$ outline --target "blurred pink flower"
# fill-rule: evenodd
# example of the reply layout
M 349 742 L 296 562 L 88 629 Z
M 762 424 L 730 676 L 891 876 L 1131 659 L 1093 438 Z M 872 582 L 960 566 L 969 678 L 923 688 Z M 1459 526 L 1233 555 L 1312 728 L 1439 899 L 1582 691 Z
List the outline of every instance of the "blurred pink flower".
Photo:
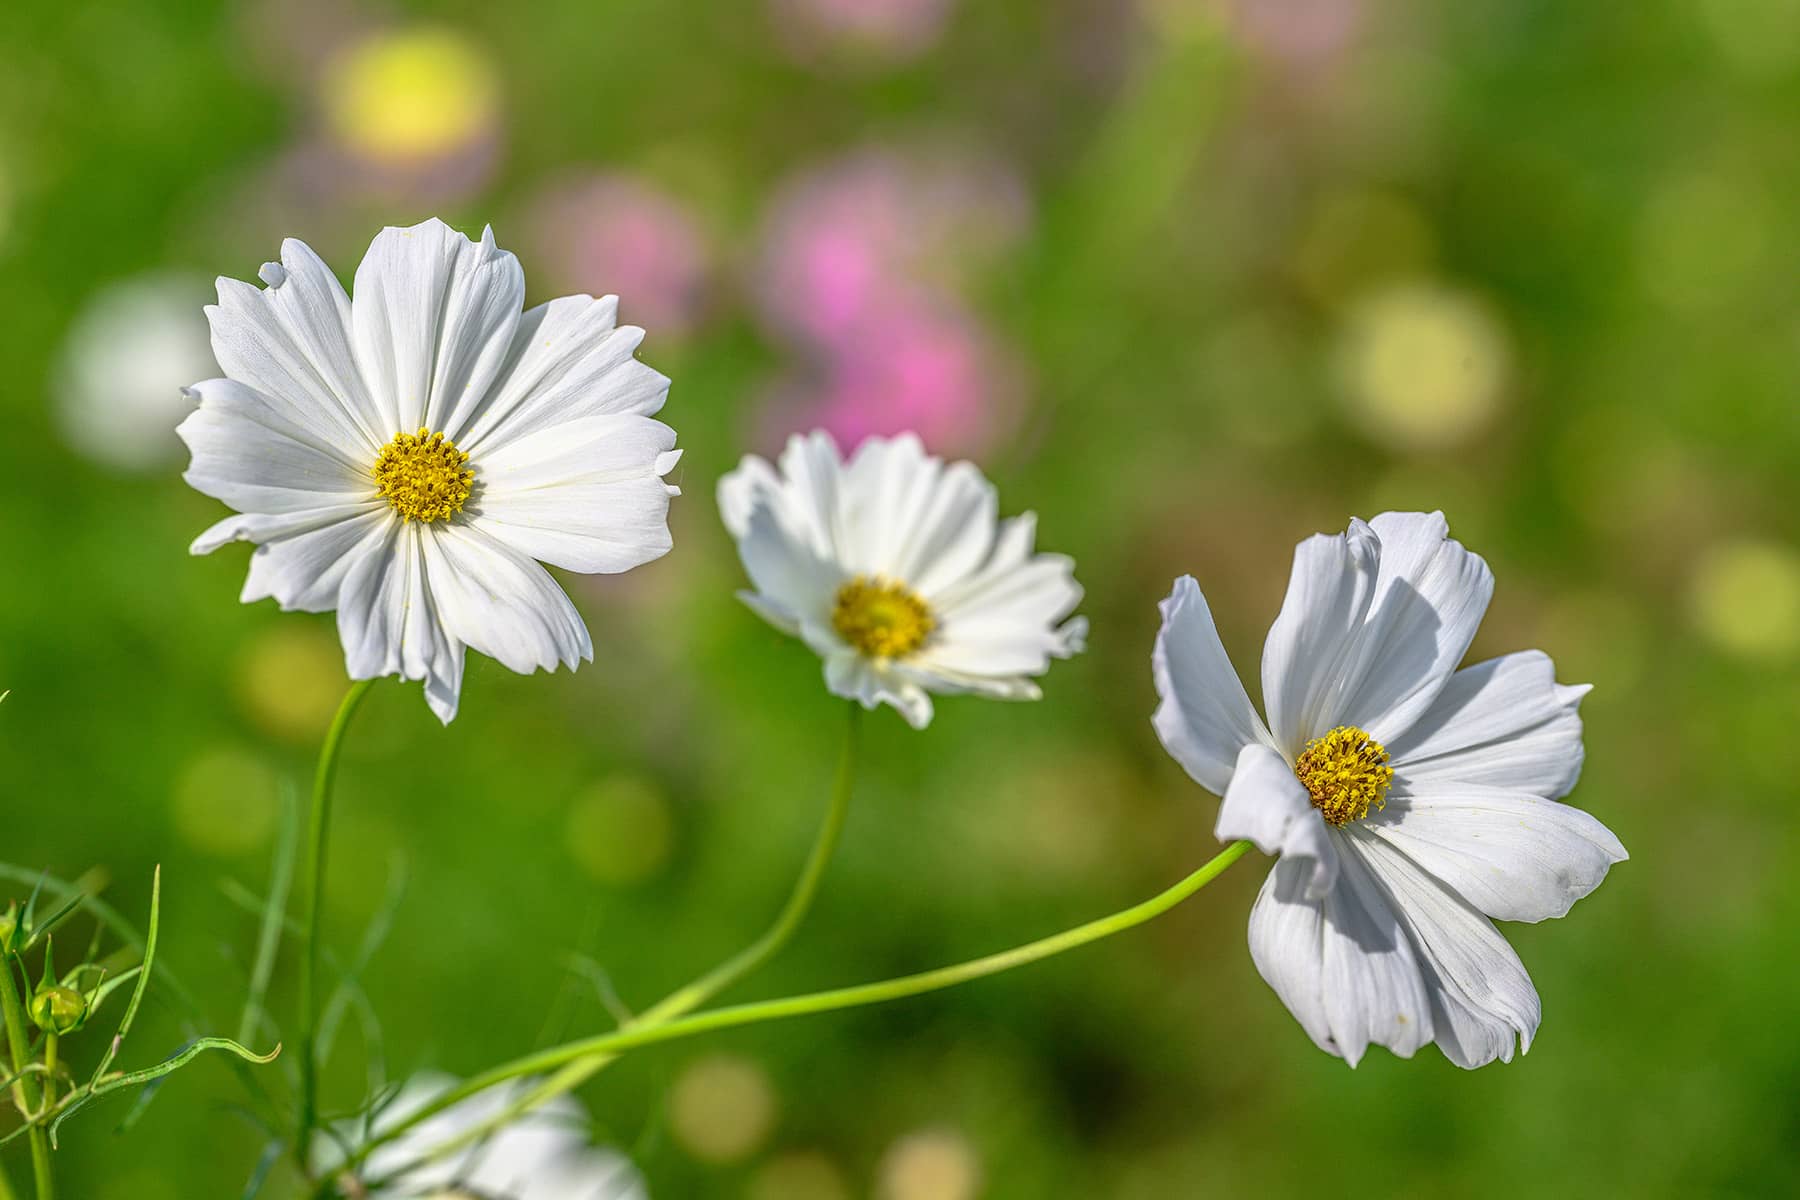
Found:
M 697 221 L 679 199 L 629 174 L 597 173 L 555 182 L 532 200 L 527 218 L 528 238 L 539 261 L 547 264 L 555 289 L 620 295 L 622 319 L 654 329 L 660 335 L 686 333 L 703 315 L 709 266 L 708 242 Z
M 858 330 L 873 313 L 928 284 L 955 293 L 971 270 L 1017 239 L 1030 221 L 1030 203 L 1018 178 L 1003 168 L 955 154 L 913 154 L 867 149 L 817 169 L 792 182 L 776 201 L 765 238 L 762 309 L 777 331 L 825 348 Z
M 932 48 L 940 40 L 955 0 L 771 0 L 779 38 L 798 56 L 809 59 L 841 53 L 888 62 L 913 60 Z
M 1238 39 L 1251 50 L 1295 68 L 1317 68 L 1327 65 L 1348 49 L 1361 29 L 1365 13 L 1365 0 L 1227 0 L 1228 22 Z
M 936 452 L 973 456 L 986 450 L 1015 426 L 1019 410 L 1019 365 L 971 316 L 948 307 L 915 300 L 888 309 L 847 336 L 823 366 L 822 376 L 814 386 L 790 386 L 768 408 L 758 442 L 776 445 L 790 433 L 824 427 L 846 451 L 868 437 L 914 431 Z

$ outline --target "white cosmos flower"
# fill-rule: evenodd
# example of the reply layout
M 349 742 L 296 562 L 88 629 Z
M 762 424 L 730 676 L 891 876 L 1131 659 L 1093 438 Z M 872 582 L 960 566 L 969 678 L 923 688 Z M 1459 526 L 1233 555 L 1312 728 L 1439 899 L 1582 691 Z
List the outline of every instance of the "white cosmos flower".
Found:
M 637 1169 L 619 1152 L 589 1145 L 587 1117 L 577 1102 L 565 1095 L 549 1101 L 466 1148 L 407 1173 L 372 1194 L 385 1200 L 403 1197 L 436 1200 L 647 1200 L 647 1192 Z M 441 1145 L 495 1118 L 528 1089 L 529 1083 L 510 1088 L 490 1088 L 426 1120 L 371 1155 L 360 1173 L 368 1180 L 383 1180 L 435 1151 Z M 410 1079 L 395 1098 L 376 1115 L 368 1133 L 379 1134 L 415 1112 L 456 1083 L 448 1076 L 426 1073 Z M 345 1144 L 355 1145 L 365 1130 L 348 1124 L 341 1129 Z M 333 1146 L 327 1169 L 342 1158 Z
M 1222 647 L 1204 597 L 1193 578 L 1181 578 L 1164 605 L 1153 670 L 1161 702 L 1153 722 L 1166 747 L 1197 782 L 1223 797 L 1215 832 L 1223 840 L 1246 838 L 1278 859 L 1249 917 L 1249 943 L 1256 967 L 1320 1047 L 1355 1064 L 1372 1042 L 1405 1057 L 1434 1040 L 1450 1060 L 1469 1069 L 1528 1048 L 1541 1016 L 1538 996 L 1520 961 L 1489 919 L 1532 921 L 1561 916 L 1628 855 L 1616 837 L 1588 813 L 1556 801 L 1574 787 L 1584 756 L 1577 705 L 1589 688 L 1557 685 L 1549 658 L 1532 650 L 1458 669 L 1492 594 L 1492 575 L 1481 559 L 1450 538 L 1443 514 L 1385 513 L 1340 535 L 1317 535 L 1298 545 L 1286 600 L 1263 647 L 1262 684 L 1268 724 L 1257 716 Z
M 929 693 L 969 693 L 1005 699 L 1036 699 L 1041 694 L 1031 678 L 1080 650 L 1086 621 L 1065 619 L 1083 595 L 1067 556 L 1034 553 L 1035 518 L 1031 513 L 999 522 L 995 489 L 973 464 L 928 457 L 915 435 L 867 439 L 846 463 L 828 434 L 818 432 L 791 438 L 776 468 L 751 455 L 719 482 L 719 504 L 756 591 L 739 595 L 773 626 L 803 639 L 823 660 L 828 689 L 870 708 L 890 703 L 917 729 L 928 725 L 934 711 Z
M 616 325 L 617 297 L 566 296 L 523 312 L 524 278 L 515 256 L 498 248 L 489 229 L 477 244 L 436 220 L 380 232 L 356 272 L 352 299 L 317 255 L 294 239 L 260 273 L 266 289 L 222 277 L 217 305 L 208 308 L 214 352 L 226 376 L 190 390 L 200 406 L 178 429 L 193 455 L 185 480 L 238 511 L 195 540 L 196 555 L 238 539 L 257 543 L 241 599 L 273 597 L 287 610 L 336 611 L 350 677 L 423 679 L 430 708 L 446 723 L 456 714 L 466 646 L 524 674 L 593 658 L 589 634 L 570 600 L 538 561 L 583 573 L 621 572 L 664 554 L 671 544 L 666 518 L 672 488 L 662 480 L 679 456 L 673 431 L 652 418 L 666 398 L 668 379 L 632 358 L 643 331 Z

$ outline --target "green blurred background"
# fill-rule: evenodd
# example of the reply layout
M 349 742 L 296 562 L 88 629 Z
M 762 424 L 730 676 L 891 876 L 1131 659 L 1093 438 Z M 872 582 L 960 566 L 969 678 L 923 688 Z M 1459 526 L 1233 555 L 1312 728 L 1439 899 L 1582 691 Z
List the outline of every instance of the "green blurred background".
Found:
M 798 944 L 733 999 L 860 981 L 995 950 L 1141 899 L 1211 855 L 1214 804 L 1165 757 L 1148 724 L 1155 604 L 1182 571 L 1201 579 L 1236 663 L 1252 673 L 1297 539 L 1388 507 L 1442 508 L 1500 581 L 1473 657 L 1542 646 L 1568 681 L 1590 681 L 1587 775 L 1573 798 L 1616 829 L 1634 856 L 1567 920 L 1507 929 L 1545 998 L 1541 1037 L 1526 1059 L 1465 1074 L 1428 1049 L 1408 1063 L 1375 1049 L 1356 1071 L 1318 1052 L 1255 973 L 1243 944 L 1256 861 L 1151 927 L 1025 971 L 905 1003 L 642 1051 L 583 1090 L 604 1139 L 632 1150 L 658 1196 L 796 1200 L 1285 1195 L 1791 1195 L 1800 1192 L 1800 886 L 1794 721 L 1800 710 L 1800 261 L 1800 2 L 1676 0 L 1640 5 L 1404 0 L 801 0 L 354 4 L 349 0 L 72 0 L 9 7 L 0 39 L 0 689 L 0 859 L 70 876 L 101 867 L 115 904 L 141 914 L 153 864 L 165 865 L 165 960 L 206 1000 L 213 1029 L 234 1028 L 255 921 L 230 895 L 264 888 L 284 793 L 303 781 L 344 681 L 332 620 L 237 604 L 247 549 L 191 560 L 185 544 L 224 510 L 182 484 L 176 384 L 209 375 L 201 313 L 213 274 L 250 279 L 286 235 L 305 238 L 348 278 L 375 229 L 438 215 L 520 252 L 533 299 L 614 290 L 674 388 L 665 414 L 685 446 L 672 555 L 621 579 L 567 581 L 593 630 L 597 660 L 577 673 L 525 679 L 472 655 L 459 719 L 440 729 L 413 685 L 380 685 L 354 727 L 343 765 L 328 926 L 345 952 L 404 880 L 390 941 L 364 978 L 388 1072 L 471 1070 L 609 1020 L 568 957 L 590 955 L 631 1005 L 648 1003 L 749 939 L 778 905 L 819 817 L 844 718 L 811 657 L 733 600 L 742 576 L 711 499 L 718 475 L 797 428 L 920 429 L 935 448 L 982 462 L 1010 511 L 1037 510 L 1043 545 L 1075 556 L 1094 634 L 1030 706 L 949 699 L 923 734 L 876 714 L 843 852 Z M 71 1123 L 58 1161 L 79 1200 L 237 1197 L 262 1145 L 214 1063 L 178 1074 L 128 1135 L 112 1135 L 124 1103 Z M 169 997 L 153 995 L 134 1064 L 179 1043 Z M 349 1037 L 328 1081 L 333 1109 L 361 1097 L 361 1048 Z M 276 1011 L 292 1014 L 292 963 L 283 961 Z

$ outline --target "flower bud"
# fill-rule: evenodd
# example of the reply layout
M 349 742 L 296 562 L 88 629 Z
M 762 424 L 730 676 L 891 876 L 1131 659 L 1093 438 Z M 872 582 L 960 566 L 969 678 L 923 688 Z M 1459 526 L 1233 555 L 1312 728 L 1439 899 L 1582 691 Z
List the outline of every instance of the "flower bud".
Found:
M 86 1018 L 88 1006 L 83 996 L 73 989 L 58 985 L 46 985 L 38 988 L 30 1003 L 30 1014 L 34 1022 L 45 1032 L 59 1035 L 68 1033 L 78 1028 Z
M 0 914 L 0 953 L 12 949 L 12 942 L 19 928 L 16 902 L 10 903 L 5 912 Z

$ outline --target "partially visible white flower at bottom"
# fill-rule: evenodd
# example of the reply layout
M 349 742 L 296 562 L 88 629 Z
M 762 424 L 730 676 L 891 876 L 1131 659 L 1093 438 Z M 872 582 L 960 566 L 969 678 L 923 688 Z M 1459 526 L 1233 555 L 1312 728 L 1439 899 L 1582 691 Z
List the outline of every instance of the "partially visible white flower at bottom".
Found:
M 1578 704 L 1588 688 L 1558 685 L 1550 659 L 1532 650 L 1457 669 L 1487 608 L 1494 581 L 1484 561 L 1450 538 L 1442 513 L 1385 513 L 1340 535 L 1317 535 L 1298 546 L 1286 601 L 1269 632 L 1261 662 L 1266 725 L 1231 667 L 1197 582 L 1184 576 L 1165 603 L 1152 666 L 1161 703 L 1153 722 L 1165 746 L 1199 784 L 1223 797 L 1215 833 L 1279 855 L 1249 917 L 1249 947 L 1257 968 L 1318 1046 L 1355 1064 L 1372 1043 L 1406 1057 L 1433 1041 L 1452 1062 L 1469 1069 L 1529 1048 L 1541 1016 L 1540 1000 L 1519 958 L 1491 921 L 1560 918 L 1628 854 L 1598 819 L 1558 800 L 1573 788 L 1584 758 Z
M 590 1145 L 586 1115 L 574 1099 L 562 1095 L 507 1124 L 474 1145 L 407 1174 L 371 1195 L 389 1200 L 646 1200 L 649 1193 L 634 1166 L 620 1152 Z M 529 1079 L 514 1088 L 490 1088 L 430 1118 L 371 1155 L 363 1169 L 364 1177 L 377 1181 L 496 1117 L 534 1083 Z M 457 1083 L 448 1076 L 428 1073 L 414 1076 L 373 1121 L 373 1134 L 393 1127 Z M 360 1130 L 348 1127 L 342 1132 L 353 1144 Z

